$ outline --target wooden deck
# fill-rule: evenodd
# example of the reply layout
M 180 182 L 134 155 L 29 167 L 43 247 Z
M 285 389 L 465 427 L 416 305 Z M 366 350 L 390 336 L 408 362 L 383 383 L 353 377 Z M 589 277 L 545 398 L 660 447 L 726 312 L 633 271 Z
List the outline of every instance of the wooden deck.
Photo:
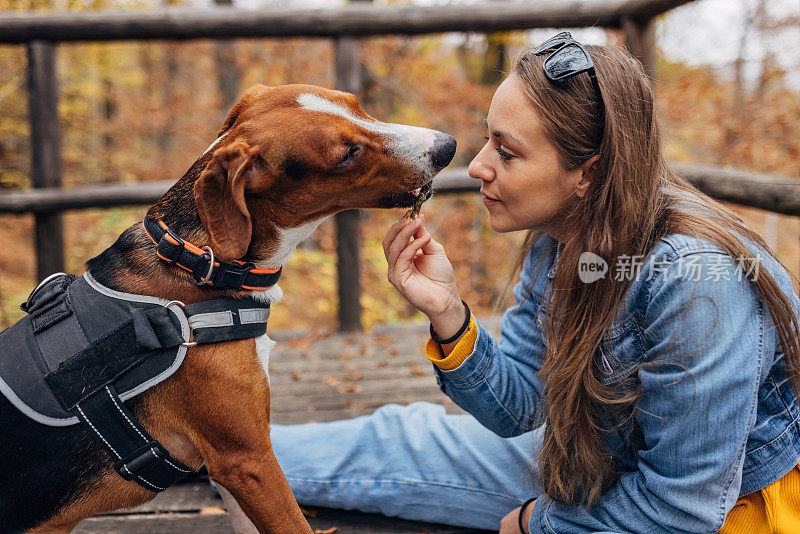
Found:
M 427 323 L 409 323 L 396 326 L 379 326 L 367 334 L 331 334 L 310 331 L 270 332 L 270 336 L 278 343 L 271 353 L 270 369 L 272 422 L 286 424 L 330 421 L 368 414 L 386 403 L 406 404 L 421 400 L 442 404 L 450 414 L 463 412 L 438 390 L 430 365 L 421 352 L 427 336 Z M 171 488 L 141 508 L 85 520 L 74 530 L 74 534 L 149 534 L 186 533 L 231 534 L 233 530 L 222 502 L 210 488 L 207 481 L 201 477 Z M 470 529 L 408 521 L 376 515 L 317 508 L 303 507 L 313 528 L 321 532 L 341 534 L 461 534 L 484 532 Z M 496 333 L 499 329 L 499 318 L 492 318 L 481 322 Z

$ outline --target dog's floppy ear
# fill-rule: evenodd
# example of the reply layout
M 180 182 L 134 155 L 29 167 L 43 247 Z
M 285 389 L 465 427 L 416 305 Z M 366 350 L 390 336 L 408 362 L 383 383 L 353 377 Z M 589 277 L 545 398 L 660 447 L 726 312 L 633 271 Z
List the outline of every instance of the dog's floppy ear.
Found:
M 215 151 L 210 161 L 194 184 L 194 195 L 199 216 L 210 238 L 210 244 L 217 258 L 224 261 L 241 258 L 247 251 L 251 239 L 252 225 L 250 214 L 245 201 L 245 192 L 258 189 L 254 183 L 259 180 L 266 169 L 266 164 L 260 155 L 258 147 L 251 147 L 240 140 Z
M 251 105 L 253 101 L 261 97 L 272 88 L 264 85 L 259 84 L 254 86 L 247 90 L 237 102 L 233 106 L 230 110 L 222 126 L 217 134 L 217 138 L 227 131 L 232 128 L 242 111 L 246 108 Z

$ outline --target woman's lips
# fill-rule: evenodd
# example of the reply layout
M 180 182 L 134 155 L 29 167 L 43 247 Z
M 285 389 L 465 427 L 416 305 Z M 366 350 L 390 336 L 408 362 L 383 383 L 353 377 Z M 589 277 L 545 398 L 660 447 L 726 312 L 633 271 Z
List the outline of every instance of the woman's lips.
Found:
M 486 204 L 495 203 L 500 201 L 496 198 L 492 197 L 481 191 L 481 193 L 483 197 L 483 202 Z

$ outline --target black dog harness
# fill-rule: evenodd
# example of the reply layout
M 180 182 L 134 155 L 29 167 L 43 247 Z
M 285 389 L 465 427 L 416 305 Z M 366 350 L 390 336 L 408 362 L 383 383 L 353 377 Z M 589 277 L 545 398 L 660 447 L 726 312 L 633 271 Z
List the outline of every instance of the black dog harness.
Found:
M 28 315 L 0 334 L 0 391 L 24 414 L 42 424 L 53 426 L 85 425 L 114 460 L 114 468 L 124 479 L 133 480 L 150 491 L 162 491 L 192 471 L 172 457 L 164 447 L 147 433 L 123 403 L 172 375 L 182 364 L 188 347 L 197 344 L 252 338 L 265 334 L 270 305 L 249 297 L 211 300 L 185 306 L 179 302 L 115 291 L 100 285 L 88 272 L 81 277 L 59 273 L 44 280 L 21 307 Z

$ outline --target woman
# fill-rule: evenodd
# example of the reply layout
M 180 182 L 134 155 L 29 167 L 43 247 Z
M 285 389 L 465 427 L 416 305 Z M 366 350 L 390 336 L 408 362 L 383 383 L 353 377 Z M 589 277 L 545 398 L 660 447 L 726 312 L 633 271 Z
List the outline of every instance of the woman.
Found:
M 798 300 L 787 273 L 761 237 L 743 225 L 739 217 L 670 172 L 664 158 L 651 83 L 639 63 L 623 50 L 581 45 L 564 32 L 522 56 L 495 94 L 487 117 L 488 141 L 469 167 L 470 176 L 479 180 L 491 227 L 498 232 L 527 230 L 518 263 L 515 303 L 502 317 L 502 337 L 498 343 L 462 303 L 445 249 L 425 230 L 424 219 L 404 217 L 390 228 L 383 243 L 390 281 L 407 300 L 429 317 L 432 337 L 424 347 L 442 390 L 472 416 L 450 416 L 429 403 L 384 407 L 371 416 L 331 423 L 272 428 L 273 447 L 300 502 L 476 527 L 501 529 L 501 533 L 676 532 L 800 532 L 800 442 Z

